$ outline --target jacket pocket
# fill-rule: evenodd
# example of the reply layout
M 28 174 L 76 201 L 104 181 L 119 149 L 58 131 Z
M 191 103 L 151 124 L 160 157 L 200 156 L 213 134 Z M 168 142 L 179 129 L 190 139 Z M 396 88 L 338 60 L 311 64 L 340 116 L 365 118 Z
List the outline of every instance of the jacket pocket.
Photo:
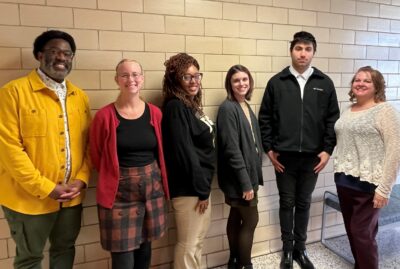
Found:
M 42 137 L 46 136 L 47 132 L 47 113 L 45 109 L 37 108 L 26 108 L 21 110 L 20 119 L 20 125 L 21 135 L 23 138 L 34 137 Z
M 69 129 L 70 133 L 76 131 L 76 130 L 79 131 L 80 134 L 82 130 L 81 123 L 81 118 L 82 118 L 80 109 L 75 107 L 68 107 L 67 109 L 67 113 Z
M 3 207 L 4 214 L 6 218 L 9 225 L 11 236 L 18 245 L 18 250 L 22 256 L 34 256 L 29 246 L 27 238 L 27 234 L 25 226 L 26 226 L 25 222 L 21 219 L 21 220 L 15 215 L 19 214 L 15 212 L 10 209 Z

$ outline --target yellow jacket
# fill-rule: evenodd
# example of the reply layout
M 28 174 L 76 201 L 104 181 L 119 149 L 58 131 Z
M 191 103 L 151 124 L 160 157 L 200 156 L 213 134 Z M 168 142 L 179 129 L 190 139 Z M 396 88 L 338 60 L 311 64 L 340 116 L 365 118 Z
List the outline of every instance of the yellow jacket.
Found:
M 65 149 L 64 123 L 61 105 L 55 93 L 46 87 L 34 69 L 28 76 L 9 82 L 0 89 L 0 204 L 18 212 L 32 215 L 48 213 L 58 211 L 60 207 L 60 203 L 48 197 L 58 182 L 62 182 L 64 177 L 66 160 Z M 66 106 L 67 110 L 71 149 L 71 172 L 70 183 L 77 178 L 88 184 L 90 173 L 87 140 L 90 121 L 90 111 L 86 94 L 80 89 L 67 81 L 67 91 Z M 83 198 L 84 190 L 80 195 L 73 200 L 61 205 L 65 207 L 80 204 Z

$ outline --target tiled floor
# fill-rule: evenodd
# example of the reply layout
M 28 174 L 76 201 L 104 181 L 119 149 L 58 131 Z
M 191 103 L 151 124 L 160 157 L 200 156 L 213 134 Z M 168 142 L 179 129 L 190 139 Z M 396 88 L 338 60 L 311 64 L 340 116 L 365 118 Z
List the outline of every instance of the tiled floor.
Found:
M 381 227 L 377 237 L 378 245 L 379 243 L 380 260 L 379 269 L 400 269 L 400 225 L 399 223 Z M 316 269 L 352 269 L 353 265 L 349 263 L 325 247 L 319 242 L 307 245 L 307 250 L 310 258 L 313 262 Z M 279 269 L 279 265 L 281 257 L 281 252 L 253 258 L 252 261 L 255 269 Z M 340 251 L 348 255 L 351 255 L 346 236 L 335 239 L 335 241 L 329 242 Z M 226 269 L 226 266 L 216 267 L 215 269 Z M 294 269 L 301 269 L 295 262 Z
M 313 262 L 316 268 L 317 269 L 349 269 L 353 268 L 350 264 L 330 251 L 321 244 L 319 243 L 315 243 L 307 245 L 307 250 L 310 258 Z M 281 257 L 281 252 L 253 258 L 252 260 L 254 269 L 279 269 L 279 265 Z M 300 267 L 294 262 L 294 269 L 300 269 Z M 217 269 L 226 269 L 226 266 L 214 268 Z

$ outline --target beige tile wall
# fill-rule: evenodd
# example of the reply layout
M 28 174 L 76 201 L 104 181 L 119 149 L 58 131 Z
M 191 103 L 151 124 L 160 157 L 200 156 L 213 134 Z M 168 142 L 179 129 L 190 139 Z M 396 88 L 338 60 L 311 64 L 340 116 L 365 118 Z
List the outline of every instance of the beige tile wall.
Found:
M 197 58 L 204 73 L 204 104 L 206 113 L 215 118 L 218 106 L 226 96 L 223 87 L 225 73 L 231 65 L 239 63 L 248 66 L 254 75 L 256 88 L 251 102 L 254 110 L 258 111 L 266 83 L 271 76 L 290 63 L 288 43 L 295 31 L 304 30 L 314 33 L 318 42 L 318 49 L 313 63 L 332 77 L 342 106 L 347 100 L 348 84 L 354 71 L 360 66 L 369 65 L 379 68 L 384 74 L 388 85 L 388 98 L 400 108 L 400 78 L 399 74 L 400 52 L 400 0 L 394 0 L 163 0 L 0 0 L 0 84 L 26 74 L 38 64 L 31 55 L 33 39 L 45 29 L 58 28 L 67 31 L 75 37 L 78 49 L 73 70 L 69 78 L 87 91 L 94 114 L 97 109 L 114 100 L 118 92 L 113 81 L 113 71 L 116 64 L 122 57 L 135 58 L 144 65 L 146 82 L 143 96 L 149 101 L 161 104 L 161 83 L 165 60 L 177 52 L 188 52 Z M 256 232 L 253 252 L 254 256 L 277 251 L 281 248 L 278 211 L 279 203 L 274 173 L 269 161 L 264 158 L 264 186 L 260 191 L 260 219 Z M 95 202 L 95 177 L 86 197 L 82 228 L 77 244 L 76 269 L 110 269 L 109 254 L 101 249 L 99 243 L 98 224 Z M 205 243 L 203 261 L 204 268 L 224 264 L 229 256 L 225 228 L 229 208 L 223 204 L 223 195 L 214 181 L 213 190 L 212 223 Z M 320 236 L 323 191 L 334 190 L 332 163 L 319 176 L 312 203 L 309 230 L 309 242 L 318 241 Z M 169 229 L 165 237 L 153 244 L 152 268 L 166 269 L 172 268 L 172 257 L 175 234 L 174 221 L 171 215 Z M 11 269 L 15 248 L 3 213 L 0 208 L 0 269 Z M 334 234 L 342 231 L 335 225 L 342 222 L 341 216 L 331 211 L 328 216 L 329 233 Z M 48 256 L 46 252 L 44 264 L 48 266 Z

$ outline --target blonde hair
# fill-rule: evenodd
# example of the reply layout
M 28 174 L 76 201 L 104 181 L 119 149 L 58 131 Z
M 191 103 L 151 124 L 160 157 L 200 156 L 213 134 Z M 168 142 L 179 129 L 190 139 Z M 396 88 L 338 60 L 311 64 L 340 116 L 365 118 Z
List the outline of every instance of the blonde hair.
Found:
M 132 59 L 127 59 L 125 58 L 123 59 L 119 62 L 118 63 L 116 66 L 116 69 L 115 67 L 116 73 L 117 73 L 120 66 L 122 64 L 126 62 L 133 62 L 139 65 L 141 70 L 141 74 L 143 73 L 143 69 L 141 64 L 137 61 Z

